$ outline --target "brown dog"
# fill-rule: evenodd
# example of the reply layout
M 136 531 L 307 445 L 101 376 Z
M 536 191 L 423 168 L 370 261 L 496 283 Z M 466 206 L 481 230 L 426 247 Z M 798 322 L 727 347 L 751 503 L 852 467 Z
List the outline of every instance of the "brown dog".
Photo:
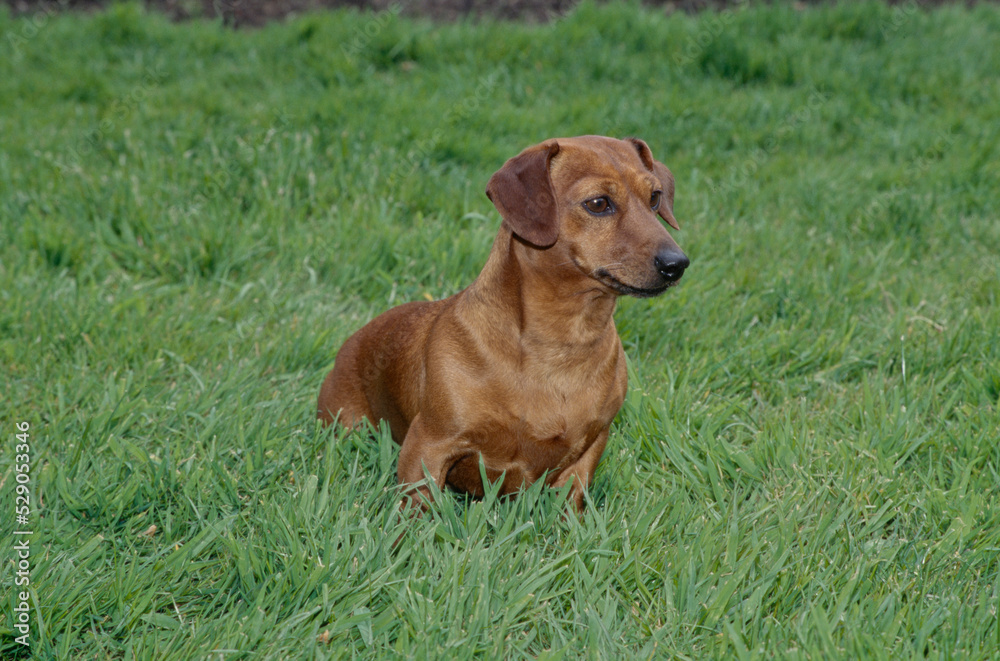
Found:
M 512 493 L 544 476 L 548 484 L 559 487 L 572 481 L 571 493 L 578 511 L 604 449 L 612 421 L 622 405 L 626 391 L 626 362 L 612 315 L 618 295 L 656 296 L 677 282 L 690 262 L 655 215 L 679 230 L 672 213 L 675 180 L 668 169 L 654 159 L 645 141 L 588 136 L 547 140 L 510 159 L 491 178 L 485 191 L 504 219 L 482 273 L 468 288 L 449 298 L 433 302 L 413 302 L 390 309 L 347 339 L 319 393 L 318 418 L 353 428 L 363 421 L 386 421 L 400 449 L 398 479 L 404 486 L 424 479 L 424 468 L 437 483 L 482 496 L 481 459 L 490 482 L 503 478 L 500 493 Z

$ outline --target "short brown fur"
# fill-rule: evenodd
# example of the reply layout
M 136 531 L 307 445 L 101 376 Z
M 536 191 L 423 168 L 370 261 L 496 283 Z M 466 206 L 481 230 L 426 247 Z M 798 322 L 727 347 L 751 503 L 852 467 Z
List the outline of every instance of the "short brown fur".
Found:
M 674 178 L 641 140 L 587 136 L 547 140 L 510 159 L 491 179 L 486 191 L 504 219 L 482 272 L 467 289 L 442 301 L 409 303 L 386 311 L 354 334 L 343 345 L 318 397 L 318 418 L 353 428 L 364 421 L 387 421 L 394 440 L 401 445 L 397 476 L 404 486 L 424 479 L 424 467 L 437 484 L 481 496 L 480 457 L 491 482 L 503 477 L 501 493 L 512 493 L 544 476 L 548 484 L 559 487 L 572 481 L 571 494 L 578 511 L 605 446 L 611 423 L 624 401 L 627 382 L 625 357 L 612 316 L 618 295 L 654 296 L 676 282 L 688 261 L 656 216 L 678 228 L 672 213 Z M 613 213 L 594 214 L 604 195 L 614 207 Z M 656 191 L 663 191 L 657 212 L 649 204 Z M 422 488 L 419 504 L 426 506 L 427 490 Z

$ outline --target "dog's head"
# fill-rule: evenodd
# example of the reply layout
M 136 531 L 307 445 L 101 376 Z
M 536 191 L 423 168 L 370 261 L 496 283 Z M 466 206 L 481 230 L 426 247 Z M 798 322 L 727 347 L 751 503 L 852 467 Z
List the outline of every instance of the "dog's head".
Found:
M 620 140 L 598 136 L 551 139 L 527 149 L 511 159 L 491 177 L 486 192 L 511 231 L 523 241 L 540 250 L 551 251 L 558 259 L 571 262 L 585 275 L 614 293 L 645 297 L 658 295 L 679 280 L 690 262 L 656 216 L 677 230 L 679 226 L 673 215 L 674 179 L 669 170 L 653 158 L 648 145 L 640 139 Z

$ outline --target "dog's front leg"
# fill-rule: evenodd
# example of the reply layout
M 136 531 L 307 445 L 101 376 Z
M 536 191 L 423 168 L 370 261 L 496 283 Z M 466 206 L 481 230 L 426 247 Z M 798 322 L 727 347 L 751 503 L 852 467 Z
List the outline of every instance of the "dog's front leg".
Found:
M 413 420 L 402 444 L 398 464 L 398 481 L 404 488 L 404 500 L 402 505 L 405 510 L 408 496 L 411 505 L 425 512 L 432 501 L 429 488 L 425 485 L 410 487 L 425 478 L 425 471 L 440 488 L 444 488 L 448 472 L 459 454 L 456 450 L 456 439 L 435 434 L 425 425 L 419 413 Z
M 597 466 L 605 448 L 609 432 L 609 427 L 601 432 L 579 458 L 576 462 L 568 466 L 560 473 L 553 486 L 557 488 L 563 487 L 572 479 L 571 492 L 571 497 L 578 513 L 583 511 L 584 493 L 592 482 Z

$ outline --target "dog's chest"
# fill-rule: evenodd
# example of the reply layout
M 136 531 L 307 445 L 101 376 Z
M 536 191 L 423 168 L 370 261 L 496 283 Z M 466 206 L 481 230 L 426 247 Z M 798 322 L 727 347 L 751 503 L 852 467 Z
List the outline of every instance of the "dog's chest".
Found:
M 479 462 L 483 462 L 487 478 L 491 483 L 503 479 L 500 493 L 513 493 L 547 475 L 547 481 L 551 482 L 556 479 L 561 471 L 574 463 L 609 423 L 596 419 L 572 419 L 572 411 L 555 409 L 544 415 L 516 416 L 511 412 L 485 420 L 469 431 L 466 441 L 471 451 L 458 459 L 448 473 L 447 482 L 454 488 L 479 496 L 483 494 L 482 482 Z
M 462 383 L 462 389 L 450 388 L 446 418 L 456 441 L 454 463 L 448 472 L 447 482 L 453 487 L 475 494 L 482 494 L 479 459 L 483 461 L 489 481 L 495 481 L 504 475 L 502 493 L 512 492 L 545 476 L 547 481 L 556 480 L 562 471 L 572 466 L 599 437 L 606 432 L 623 401 L 626 378 L 620 345 L 616 335 L 609 335 L 606 342 L 596 345 L 590 351 L 568 351 L 560 347 L 548 353 L 539 347 L 526 346 L 514 352 L 484 351 L 478 343 L 451 344 L 448 351 L 435 356 L 427 393 L 444 391 L 449 384 Z M 475 372 L 469 370 L 469 365 L 477 365 Z
M 575 462 L 610 424 L 621 403 L 612 387 L 574 388 L 557 388 L 551 382 L 543 384 L 522 383 L 492 390 L 489 407 L 483 408 L 464 435 L 473 452 L 470 456 L 459 461 L 449 475 L 449 483 L 463 490 L 477 493 L 474 483 L 481 482 L 478 468 L 479 456 L 483 459 L 490 481 L 505 473 L 503 492 L 513 491 L 538 479 L 548 471 L 551 477 Z

